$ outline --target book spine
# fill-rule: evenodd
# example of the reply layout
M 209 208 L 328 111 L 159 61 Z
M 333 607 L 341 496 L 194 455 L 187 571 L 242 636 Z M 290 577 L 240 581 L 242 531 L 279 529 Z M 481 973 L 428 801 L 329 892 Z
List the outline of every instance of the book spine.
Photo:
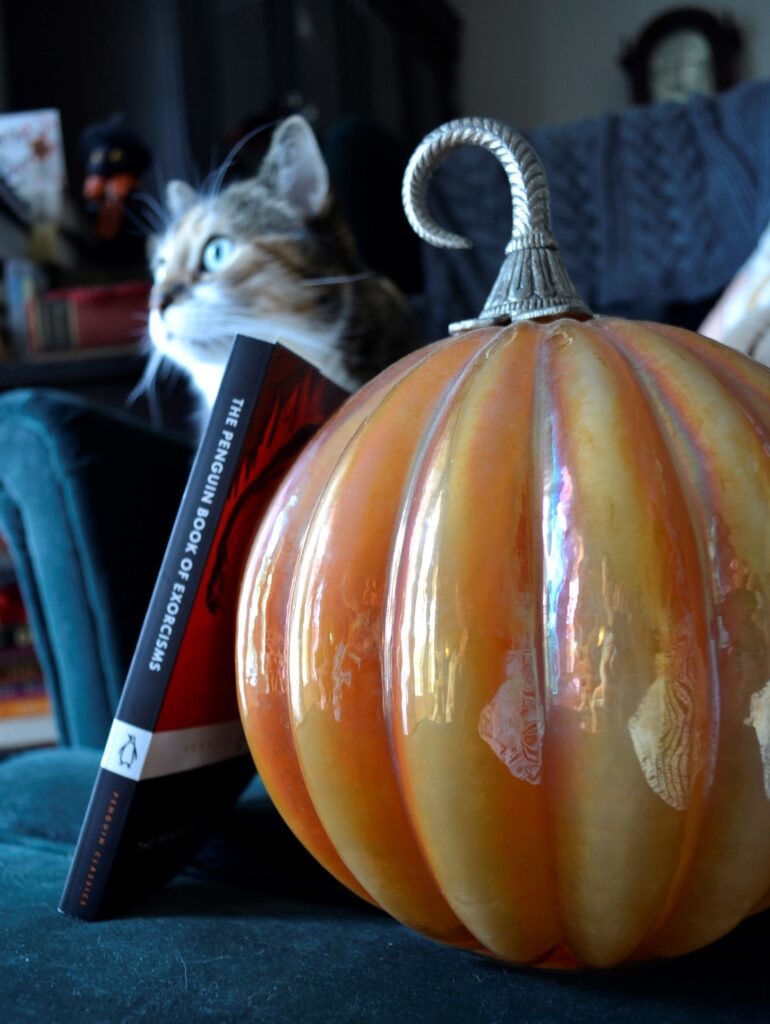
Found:
M 127 819 L 137 782 L 100 768 L 91 795 L 76 849 L 58 909 L 62 913 L 89 921 L 97 918 L 107 878 L 118 847 L 118 842 Z
M 212 413 L 192 467 L 109 736 L 59 908 L 65 914 L 89 920 L 96 918 L 130 807 L 140 780 L 174 770 L 184 770 L 183 749 L 201 749 L 201 743 L 190 742 L 193 737 L 153 732 L 183 638 L 187 621 L 209 556 L 217 522 L 221 516 L 230 487 L 239 469 L 241 451 L 275 347 L 239 335 L 235 341 Z M 221 736 L 208 736 L 207 758 L 215 760 L 244 750 L 242 731 L 226 723 Z
M 42 286 L 42 272 L 30 260 L 7 260 L 5 267 L 5 283 L 9 325 L 13 350 L 16 357 L 22 359 L 29 356 L 34 347 L 30 335 L 30 311 L 31 305 Z

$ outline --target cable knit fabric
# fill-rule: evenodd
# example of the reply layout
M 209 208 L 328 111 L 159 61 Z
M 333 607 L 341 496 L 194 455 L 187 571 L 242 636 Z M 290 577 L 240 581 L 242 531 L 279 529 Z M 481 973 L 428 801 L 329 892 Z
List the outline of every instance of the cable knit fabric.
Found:
M 688 103 L 648 105 L 568 125 L 538 129 L 527 134 L 543 162 L 550 183 L 553 228 L 573 280 L 596 313 L 686 323 L 671 309 L 714 300 L 751 252 L 770 216 L 770 82 L 747 83 L 715 98 L 697 97 Z M 472 148 L 451 154 L 434 176 L 430 204 L 443 225 L 469 237 L 475 245 L 471 253 L 424 249 L 428 327 L 433 337 L 443 336 L 448 322 L 474 316 L 481 308 L 498 269 L 510 231 L 510 209 L 507 186 L 501 168 L 487 152 Z

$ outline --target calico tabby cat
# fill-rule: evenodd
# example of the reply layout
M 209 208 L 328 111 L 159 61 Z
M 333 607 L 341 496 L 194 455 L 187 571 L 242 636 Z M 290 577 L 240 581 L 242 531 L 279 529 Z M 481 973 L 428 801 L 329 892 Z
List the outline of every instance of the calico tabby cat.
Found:
M 186 372 L 202 400 L 204 421 L 214 402 L 235 333 L 280 341 L 319 367 L 330 378 L 350 391 L 423 342 L 408 302 L 389 280 L 366 272 L 330 187 L 327 168 L 312 130 L 303 118 L 293 115 L 275 130 L 268 152 L 256 177 L 201 194 L 179 180 L 169 183 L 166 198 L 171 220 L 164 234 L 155 240 L 151 263 L 155 278 L 150 301 L 149 334 L 157 359 L 164 356 Z

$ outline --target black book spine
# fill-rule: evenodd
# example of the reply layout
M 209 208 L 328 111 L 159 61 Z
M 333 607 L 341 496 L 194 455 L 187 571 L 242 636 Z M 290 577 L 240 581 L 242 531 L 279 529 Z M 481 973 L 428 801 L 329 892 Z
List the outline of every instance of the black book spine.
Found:
M 101 916 L 101 904 L 140 778 L 164 775 L 163 765 L 147 765 L 153 732 L 164 698 L 229 489 L 239 468 L 242 448 L 276 347 L 241 335 L 235 341 L 212 413 L 196 455 L 154 589 L 99 770 L 59 907 L 60 912 L 89 921 Z M 233 746 L 232 735 L 223 735 L 222 744 Z M 205 524 L 199 510 L 206 510 Z

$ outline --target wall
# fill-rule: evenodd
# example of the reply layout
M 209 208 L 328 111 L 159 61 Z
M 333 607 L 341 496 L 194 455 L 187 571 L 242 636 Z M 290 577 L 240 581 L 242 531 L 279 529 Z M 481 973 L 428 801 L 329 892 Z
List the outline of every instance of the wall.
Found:
M 290 97 L 298 97 L 298 105 L 317 110 L 320 129 L 349 113 L 374 117 L 410 148 L 435 124 L 453 115 L 455 59 L 459 46 L 458 19 L 443 0 L 101 0 L 0 0 L 0 111 L 57 107 L 61 112 L 70 177 L 74 183 L 81 175 L 78 139 L 83 126 L 122 110 L 129 126 L 151 147 L 160 178 L 205 176 L 229 148 L 224 138 L 279 107 L 284 110 Z
M 451 0 L 466 25 L 460 84 L 460 113 L 465 116 L 492 116 L 521 129 L 565 122 L 623 108 L 628 102 L 627 82 L 616 59 L 622 48 L 654 15 L 678 5 L 668 0 Z M 744 33 L 743 78 L 770 77 L 770 3 L 765 0 L 701 0 L 697 5 L 720 13 L 729 10 Z
M 157 164 L 165 177 L 184 176 L 188 171 L 187 131 L 176 47 L 180 46 L 176 0 L 103 0 L 98 4 L 69 0 L 65 4 L 48 0 L 13 0 L 0 6 L 4 35 L 2 52 L 6 71 L 5 100 L 11 110 L 57 107 L 61 113 L 70 180 L 79 182 L 82 170 L 78 139 L 82 128 L 119 110 L 125 114 L 127 127 L 138 133 L 156 155 Z M 22 43 L 30 38 L 36 40 L 31 51 Z

